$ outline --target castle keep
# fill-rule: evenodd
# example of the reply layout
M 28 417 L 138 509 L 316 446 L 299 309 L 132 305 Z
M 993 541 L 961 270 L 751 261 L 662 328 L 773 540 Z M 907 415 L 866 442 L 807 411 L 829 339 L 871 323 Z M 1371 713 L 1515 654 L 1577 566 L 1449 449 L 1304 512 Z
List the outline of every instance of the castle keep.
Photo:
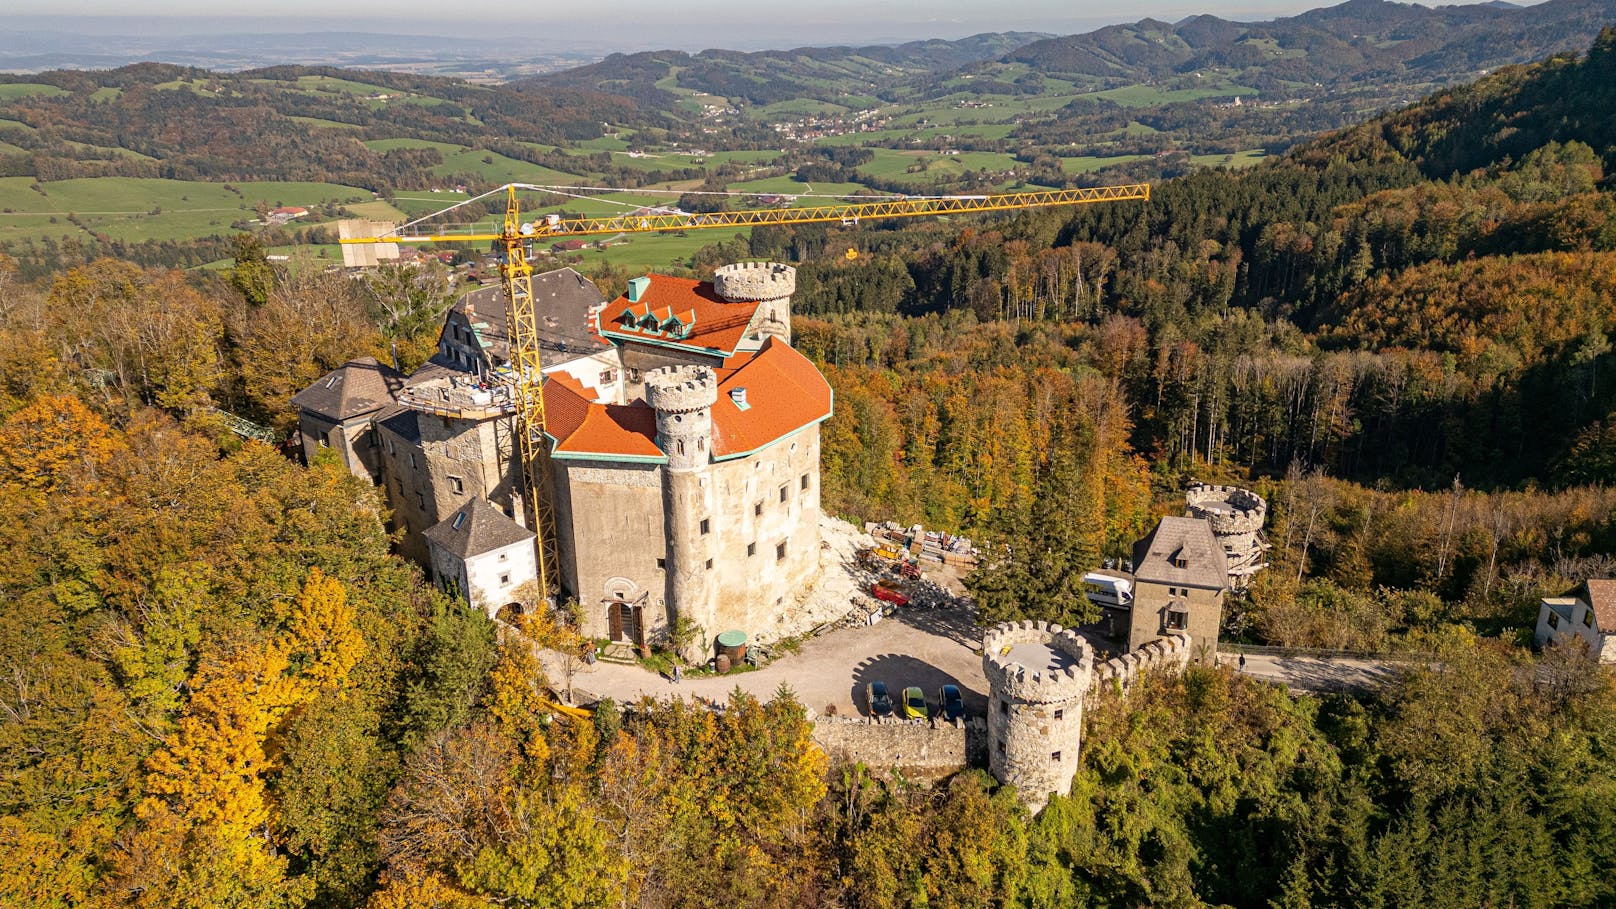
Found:
M 786 602 L 811 581 L 819 560 L 819 424 L 831 414 L 831 388 L 817 369 L 788 343 L 795 269 L 772 263 L 747 263 L 720 268 L 711 283 L 653 274 L 632 279 L 625 294 L 609 303 L 589 281 L 567 268 L 533 278 L 543 362 L 546 426 L 563 594 L 579 600 L 584 633 L 642 646 L 667 636 L 680 618 L 697 632 L 689 657 L 701 656 L 716 634 L 735 628 L 763 641 L 794 633 Z M 354 472 L 382 485 L 392 506 L 404 553 L 431 569 L 437 581 L 493 612 L 515 599 L 522 585 L 533 580 L 532 561 L 511 558 L 510 544 L 525 522 L 515 441 L 515 404 L 510 395 L 505 301 L 497 288 L 470 293 L 448 313 L 435 357 L 406 378 L 364 360 L 346 364 L 298 396 L 306 453 L 335 446 Z M 364 389 L 349 402 L 317 391 L 326 385 Z M 451 525 L 458 517 L 462 526 L 475 517 L 477 532 L 469 536 Z

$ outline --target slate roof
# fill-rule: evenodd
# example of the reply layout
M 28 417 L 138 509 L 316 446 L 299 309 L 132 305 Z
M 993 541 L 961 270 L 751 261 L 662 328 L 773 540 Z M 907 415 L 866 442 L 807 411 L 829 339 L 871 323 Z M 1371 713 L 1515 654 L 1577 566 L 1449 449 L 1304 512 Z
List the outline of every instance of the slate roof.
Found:
M 555 366 L 609 349 L 611 344 L 596 334 L 594 310 L 605 302 L 605 298 L 594 284 L 572 268 L 563 268 L 532 276 L 532 285 L 543 368 Z M 501 362 L 509 360 L 508 300 L 499 285 L 463 296 L 451 309 L 473 327 L 488 353 Z M 465 311 L 471 299 L 472 313 Z
M 1228 589 L 1226 556 L 1206 519 L 1169 516 L 1163 518 L 1149 534 L 1134 544 L 1133 555 L 1135 577 L 1137 581 L 1210 589 Z M 1175 560 L 1184 561 L 1185 567 L 1175 567 Z
M 377 411 L 394 403 L 397 395 L 404 385 L 405 377 L 397 371 L 380 363 L 372 356 L 350 361 L 322 377 L 311 385 L 293 396 L 292 403 L 297 407 L 340 421 Z
M 1590 579 L 1584 584 L 1588 597 L 1587 601 L 1594 614 L 1599 632 L 1603 634 L 1616 634 L 1616 579 Z
M 400 407 L 393 412 L 385 414 L 378 421 L 379 426 L 386 429 L 396 435 L 402 440 L 409 443 L 419 443 L 421 439 L 416 411 Z
M 758 309 L 759 302 L 729 302 L 718 296 L 711 283 L 654 274 L 646 276 L 650 282 L 637 301 L 630 301 L 626 295 L 617 298 L 600 311 L 597 321 L 600 333 L 616 339 L 645 341 L 727 356 L 734 353 Z M 682 335 L 639 325 L 649 315 L 661 325 L 675 319 L 687 331 Z
M 426 530 L 424 534 L 430 543 L 462 560 L 534 539 L 536 534 L 514 521 L 481 497 L 473 498 L 443 521 Z

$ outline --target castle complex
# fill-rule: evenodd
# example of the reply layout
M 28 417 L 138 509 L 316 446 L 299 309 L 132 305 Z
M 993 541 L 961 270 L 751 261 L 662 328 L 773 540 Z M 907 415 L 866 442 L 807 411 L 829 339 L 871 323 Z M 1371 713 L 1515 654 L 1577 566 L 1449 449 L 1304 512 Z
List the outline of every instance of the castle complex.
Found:
M 819 426 L 832 412 L 831 388 L 816 368 L 790 345 L 790 300 L 795 288 L 795 269 L 770 262 L 721 267 L 711 283 L 651 274 L 630 280 L 626 294 L 608 303 L 590 281 L 568 268 L 533 277 L 543 365 L 548 459 L 556 516 L 562 593 L 578 600 L 584 634 L 642 647 L 671 634 L 677 622 L 693 633 L 687 656 L 702 657 L 716 634 L 735 629 L 761 641 L 794 634 L 785 606 L 818 571 Z M 535 579 L 531 559 L 512 558 L 525 523 L 515 442 L 516 406 L 510 393 L 509 338 L 504 295 L 494 288 L 468 294 L 447 313 L 436 356 L 407 378 L 370 360 L 348 362 L 295 397 L 305 455 L 334 447 L 350 469 L 384 488 L 405 554 L 430 569 L 436 581 L 494 612 L 517 599 L 519 588 Z

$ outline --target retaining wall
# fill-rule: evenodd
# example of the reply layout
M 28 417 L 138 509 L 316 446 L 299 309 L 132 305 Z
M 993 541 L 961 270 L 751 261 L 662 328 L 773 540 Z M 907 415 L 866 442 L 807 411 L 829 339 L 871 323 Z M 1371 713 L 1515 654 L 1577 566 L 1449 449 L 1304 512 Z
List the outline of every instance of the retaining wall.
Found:
M 957 721 L 908 722 L 892 718 L 820 717 L 815 720 L 814 741 L 833 759 L 861 762 L 873 768 L 899 771 L 911 779 L 938 780 L 968 766 L 986 766 L 986 724 L 980 717 Z

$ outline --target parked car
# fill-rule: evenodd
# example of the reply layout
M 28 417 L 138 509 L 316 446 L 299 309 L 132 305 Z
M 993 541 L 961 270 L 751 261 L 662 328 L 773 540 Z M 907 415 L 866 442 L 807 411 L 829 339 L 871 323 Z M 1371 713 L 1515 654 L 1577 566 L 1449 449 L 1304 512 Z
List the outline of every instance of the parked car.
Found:
M 907 719 L 928 719 L 929 711 L 922 689 L 916 685 L 904 689 L 902 694 L 903 708 L 903 716 Z
M 900 606 L 907 606 L 910 602 L 909 597 L 895 588 L 878 583 L 870 587 L 872 595 L 878 599 Z
M 939 691 L 939 708 L 943 717 L 948 720 L 961 719 L 965 713 L 962 695 L 959 687 L 953 684 L 944 684 Z
M 867 701 L 870 714 L 875 717 L 883 717 L 892 715 L 894 706 L 887 687 L 884 682 L 876 680 L 869 683 L 867 687 Z

